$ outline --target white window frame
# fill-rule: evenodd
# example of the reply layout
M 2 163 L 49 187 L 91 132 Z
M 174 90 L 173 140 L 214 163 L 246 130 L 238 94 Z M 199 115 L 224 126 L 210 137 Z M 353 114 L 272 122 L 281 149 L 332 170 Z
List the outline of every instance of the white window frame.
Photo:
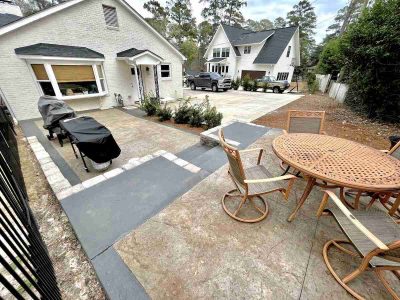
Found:
M 118 30 L 119 28 L 119 22 L 118 15 L 116 7 L 108 5 L 102 4 L 103 14 L 104 20 L 107 28 L 110 29 Z M 116 20 L 117 26 L 113 26 L 108 24 L 107 23 L 106 17 L 104 13 L 104 7 L 105 7 L 109 8 L 114 9 L 116 17 Z
M 230 47 L 223 47 L 225 48 L 221 48 L 221 57 L 226 58 L 228 58 L 230 54 Z
M 221 48 L 213 48 L 213 58 L 221 58 Z M 214 56 L 214 52 L 218 52 L 217 55 L 218 56 Z
M 251 52 L 251 47 L 249 44 L 248 46 L 244 46 L 244 49 L 243 54 L 250 54 Z
M 40 64 L 44 65 L 48 78 L 51 83 L 56 96 L 48 96 L 60 100 L 69 100 L 91 98 L 100 97 L 104 96 L 108 94 L 108 89 L 103 63 L 99 62 L 80 61 L 62 60 L 55 60 L 50 62 L 41 60 L 28 60 L 27 63 L 34 79 L 40 94 L 42 96 L 44 95 L 43 91 L 39 82 L 44 80 L 38 80 L 35 74 L 31 65 L 34 64 Z M 91 65 L 93 70 L 97 87 L 99 92 L 94 94 L 75 95 L 71 96 L 66 96 L 62 95 L 62 94 L 53 70 L 52 65 Z M 97 64 L 101 66 L 103 74 L 103 78 L 99 76 L 97 68 Z M 101 85 L 100 80 L 104 80 L 104 91 Z
M 172 73 L 171 64 L 169 63 L 164 63 L 160 64 L 160 79 L 163 80 L 172 80 Z M 169 66 L 169 77 L 162 77 L 162 73 L 168 71 L 163 71 L 162 68 L 163 65 L 165 65 Z

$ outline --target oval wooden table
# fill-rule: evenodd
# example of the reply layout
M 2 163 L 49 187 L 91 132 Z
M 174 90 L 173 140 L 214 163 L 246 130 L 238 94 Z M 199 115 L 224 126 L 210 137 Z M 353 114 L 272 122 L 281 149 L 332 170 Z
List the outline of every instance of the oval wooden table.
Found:
M 272 146 L 274 152 L 283 162 L 300 171 L 308 177 L 307 185 L 293 213 L 289 216 L 288 221 L 292 221 L 308 197 L 317 179 L 332 185 L 339 187 L 345 187 L 363 191 L 376 192 L 390 192 L 400 190 L 400 160 L 388 155 L 383 152 L 355 142 L 341 138 L 334 137 L 326 135 L 299 133 L 281 135 L 274 139 Z

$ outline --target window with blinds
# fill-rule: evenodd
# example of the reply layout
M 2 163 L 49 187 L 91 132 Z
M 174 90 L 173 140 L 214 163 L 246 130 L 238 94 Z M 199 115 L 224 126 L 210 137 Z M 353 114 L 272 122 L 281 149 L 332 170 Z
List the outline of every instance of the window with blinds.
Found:
M 114 7 L 103 5 L 103 12 L 105 20 L 107 26 L 118 28 L 119 27 L 117 14 L 116 9 L 115 7 Z
M 59 97 L 70 96 L 93 95 L 107 92 L 103 67 L 99 64 L 93 65 L 52 65 L 48 64 L 45 68 L 45 64 L 32 64 L 31 66 L 37 81 L 41 88 L 44 95 L 53 96 L 61 96 Z M 56 78 L 51 80 L 48 78 Z
M 277 80 L 287 80 L 289 75 L 289 73 L 287 72 L 279 72 L 277 75 Z

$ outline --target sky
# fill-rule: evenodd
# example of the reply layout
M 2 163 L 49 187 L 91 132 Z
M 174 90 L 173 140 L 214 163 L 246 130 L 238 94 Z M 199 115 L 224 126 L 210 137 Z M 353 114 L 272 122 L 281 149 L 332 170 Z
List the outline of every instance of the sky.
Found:
M 294 5 L 298 3 L 298 0 L 247 0 L 247 7 L 242 8 L 242 12 L 246 20 L 247 19 L 260 20 L 266 18 L 272 21 L 278 17 L 286 18 L 287 13 L 292 9 Z M 317 25 L 315 39 L 317 43 L 320 43 L 325 36 L 327 27 L 332 24 L 338 10 L 347 4 L 347 0 L 311 0 L 312 5 L 314 6 L 317 17 Z M 198 23 L 202 22 L 201 12 L 204 6 L 205 5 L 197 0 L 190 0 L 192 5 L 192 12 Z M 143 17 L 147 17 L 152 16 L 142 7 L 146 0 L 127 0 Z M 165 5 L 166 0 L 158 0 L 163 5 Z

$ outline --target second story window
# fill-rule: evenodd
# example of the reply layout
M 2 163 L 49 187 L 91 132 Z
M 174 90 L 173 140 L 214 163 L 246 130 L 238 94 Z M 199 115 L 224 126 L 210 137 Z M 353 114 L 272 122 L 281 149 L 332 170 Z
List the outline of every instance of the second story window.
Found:
M 115 28 L 117 28 L 119 27 L 117 14 L 116 9 L 115 7 L 114 7 L 103 5 L 103 12 L 105 20 L 107 26 Z
M 250 54 L 251 52 L 251 46 L 244 46 L 244 54 Z
M 221 57 L 229 57 L 230 48 L 228 47 L 224 48 L 222 48 L 221 55 Z
M 214 48 L 213 51 L 213 55 L 214 59 L 216 57 L 221 57 L 221 48 Z
M 291 46 L 289 46 L 287 50 L 286 58 L 287 57 L 291 56 L 290 55 L 291 50 Z

